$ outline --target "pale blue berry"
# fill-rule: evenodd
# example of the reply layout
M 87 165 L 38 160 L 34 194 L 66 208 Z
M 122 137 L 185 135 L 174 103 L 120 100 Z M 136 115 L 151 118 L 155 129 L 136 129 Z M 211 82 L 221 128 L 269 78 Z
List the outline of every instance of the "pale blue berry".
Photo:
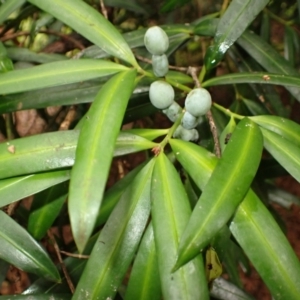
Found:
M 173 87 L 168 83 L 164 81 L 161 80 L 153 82 L 150 86 L 149 93 L 149 97 L 151 102 L 156 108 L 161 109 L 165 109 L 167 108 L 174 102 L 175 94 Z
M 196 88 L 191 91 L 187 96 L 186 100 L 185 101 L 185 107 L 187 111 L 191 114 L 196 117 L 198 117 L 207 113 L 210 109 L 212 104 L 212 100 L 210 94 L 206 89 L 202 88 Z

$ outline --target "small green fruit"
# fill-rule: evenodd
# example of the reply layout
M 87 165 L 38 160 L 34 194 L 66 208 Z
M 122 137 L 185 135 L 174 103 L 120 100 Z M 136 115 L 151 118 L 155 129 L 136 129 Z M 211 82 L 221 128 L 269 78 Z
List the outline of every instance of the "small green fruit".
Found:
M 179 116 L 182 110 L 181 106 L 176 102 L 173 102 L 167 109 L 163 110 L 163 113 L 166 114 L 170 121 L 175 122 Z
M 162 77 L 166 75 L 169 69 L 169 64 L 167 56 L 164 54 L 162 55 L 152 55 L 152 65 L 154 74 L 158 77 Z
M 174 138 L 179 138 L 185 141 L 197 141 L 199 138 L 199 134 L 197 130 L 196 129 L 192 129 L 190 130 L 183 128 L 180 124 L 175 131 L 173 135 Z
M 149 97 L 151 102 L 156 108 L 161 109 L 165 109 L 167 108 L 174 102 L 175 94 L 173 87 L 168 83 L 164 81 L 160 80 L 161 81 L 156 81 L 151 84 L 150 86 L 149 93 Z
M 190 113 L 187 111 L 186 111 L 183 116 L 182 120 L 181 121 L 181 125 L 186 129 L 192 129 L 196 127 L 198 122 L 198 119 Z
M 169 39 L 167 35 L 163 29 L 158 26 L 153 26 L 148 29 L 145 34 L 144 38 L 144 42 L 145 46 L 150 53 L 154 55 L 160 55 L 164 54 L 167 50 L 169 46 Z
M 206 89 L 202 88 L 197 88 L 193 90 L 187 95 L 187 97 L 185 103 L 185 107 L 187 111 L 191 114 L 196 117 L 198 117 L 207 113 L 210 109 L 212 104 L 212 100 L 210 94 Z

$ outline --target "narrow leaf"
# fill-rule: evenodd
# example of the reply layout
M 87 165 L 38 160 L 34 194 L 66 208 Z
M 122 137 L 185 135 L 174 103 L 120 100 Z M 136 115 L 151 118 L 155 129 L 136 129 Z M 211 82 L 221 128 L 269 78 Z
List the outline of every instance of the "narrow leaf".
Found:
M 28 232 L 15 221 L 2 211 L 0 211 L 0 257 L 11 264 L 27 272 L 36 274 L 39 276 L 47 278 L 55 281 L 59 281 L 60 277 L 57 269 L 45 251 L 28 233 Z
M 26 1 L 27 0 L 10 0 L 8 1 L 3 2 L 5 3 L 1 3 L 0 10 L 0 24 L 3 24 L 3 20 L 4 22 L 12 13 L 23 5 Z
M 155 242 L 158 255 L 158 260 L 163 296 L 164 299 L 208 299 L 207 284 L 203 263 L 202 256 L 199 256 L 180 269 L 173 273 L 172 269 L 176 261 L 179 240 L 191 214 L 191 210 L 187 196 L 178 174 L 176 170 L 165 154 L 161 153 L 156 159 L 156 161 L 153 173 L 151 186 L 152 214 Z
M 85 245 L 93 230 L 101 203 L 103 194 L 107 179 L 116 141 L 118 136 L 124 113 L 130 96 L 133 90 L 136 72 L 134 71 L 128 71 L 117 74 L 102 87 L 86 116 L 86 119 L 81 130 L 76 151 L 76 158 L 71 177 L 69 199 L 69 211 L 72 230 L 76 244 L 81 253 L 84 249 Z
M 19 300 L 71 300 L 72 296 L 71 294 L 35 294 L 34 296 L 32 295 L 26 295 L 0 296 L 0 300 L 12 300 L 10 299 Z
M 37 193 L 52 186 L 68 180 L 70 177 L 70 170 L 63 170 L 61 171 L 45 172 L 45 173 L 30 175 L 23 176 L 7 179 L 0 180 L 0 207 L 2 207 L 9 204 L 29 196 Z
M 217 26 L 217 30 L 215 34 L 214 44 L 207 52 L 205 56 L 205 65 L 207 70 L 219 63 L 225 53 L 228 49 L 241 35 L 249 25 L 260 12 L 268 3 L 268 0 L 247 0 L 243 1 L 237 0 L 233 0 L 221 18 Z
M 145 166 L 139 174 L 127 188 L 122 197 L 100 234 L 77 286 L 73 299 L 84 299 L 88 294 L 88 299 L 113 299 L 120 285 L 133 258 L 148 220 L 150 213 L 150 184 L 154 161 L 152 160 Z
M 199 254 L 214 236 L 226 223 L 230 218 L 244 197 L 249 188 L 258 168 L 261 156 L 263 145 L 262 136 L 257 125 L 245 117 L 236 127 L 217 166 L 216 167 L 196 206 L 193 211 L 192 215 L 180 241 L 178 260 L 175 267 L 178 268 Z
M 300 183 L 300 148 L 295 145 L 294 143 L 287 140 L 282 136 L 278 134 L 268 130 L 261 128 L 263 134 L 264 140 L 264 146 L 268 151 L 281 165 L 285 169 Z
M 278 134 L 280 135 L 294 144 L 299 147 L 300 147 L 300 134 L 299 136 L 300 129 L 300 125 L 293 121 L 292 120 L 283 118 L 276 116 L 260 115 L 262 116 L 258 116 L 250 117 L 249 118 L 263 128 Z
M 37 89 L 58 85 L 72 83 L 114 74 L 118 72 L 128 70 L 127 67 L 108 61 L 87 59 L 85 60 L 71 60 L 54 62 L 33 67 L 28 69 L 24 69 L 16 70 L 2 74 L 0 74 L 0 94 L 8 94 L 27 91 Z
M 269 212 L 252 191 L 250 191 L 235 213 L 235 216 L 231 224 L 230 229 L 249 258 L 254 265 L 276 299 L 297 299 L 297 296 L 300 292 L 299 288 L 300 268 L 299 261 L 289 243 L 279 227 Z M 172 140 L 172 147 L 178 159 L 191 176 L 198 187 L 203 190 L 207 183 L 217 162 L 216 157 L 203 148 L 190 143 L 178 140 Z M 236 223 L 235 219 L 240 219 L 240 222 Z
M 98 12 L 91 6 L 80 0 L 64 0 L 63 2 L 59 0 L 46 0 L 42 1 L 36 0 L 29 0 L 29 2 L 37 6 L 63 22 L 75 30 L 96 45 L 103 49 L 104 51 L 125 61 L 138 68 L 138 65 L 130 48 L 116 28 Z
M 125 300 L 139 299 L 148 300 L 157 300 L 161 299 L 161 289 L 157 258 L 157 254 L 155 246 L 154 235 L 152 223 L 150 223 L 145 233 L 140 246 L 131 271 L 130 277 L 125 296 Z

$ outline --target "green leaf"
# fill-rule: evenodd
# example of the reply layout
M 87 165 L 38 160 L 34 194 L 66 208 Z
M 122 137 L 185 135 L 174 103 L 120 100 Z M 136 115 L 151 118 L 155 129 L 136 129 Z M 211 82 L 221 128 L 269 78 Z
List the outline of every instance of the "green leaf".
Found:
M 19 300 L 60 300 L 71 300 L 72 296 L 71 294 L 45 294 L 39 295 L 41 294 L 35 294 L 34 296 L 32 295 L 26 295 L 0 296 L 0 300 L 12 300 L 10 299 Z
M 64 183 L 61 183 L 47 190 L 45 190 L 36 195 L 35 196 L 30 209 L 30 213 L 28 221 L 28 231 L 37 241 L 44 237 L 48 230 L 52 225 L 54 221 L 58 215 L 63 205 L 67 198 L 68 184 Z
M 299 77 L 297 70 L 290 66 L 290 65 L 274 48 L 252 32 L 246 30 L 243 34 L 237 41 L 238 44 L 263 67 L 269 72 L 274 73 L 285 75 Z M 287 90 L 300 102 L 300 90 L 298 86 L 298 88 L 287 86 Z
M 260 115 L 262 116 L 258 116 L 250 117 L 249 118 L 263 128 L 278 134 L 280 135 L 294 144 L 299 147 L 300 147 L 300 134 L 299 136 L 300 129 L 300 125 L 293 121 L 288 119 L 283 118 L 276 116 Z
M 116 205 L 127 187 L 133 180 L 143 167 L 144 167 L 145 163 L 141 164 L 135 168 L 124 177 L 114 184 L 111 188 L 106 191 L 103 197 L 103 202 L 100 209 L 96 222 L 95 227 L 97 227 L 104 224 L 107 220 Z
M 140 136 L 146 139 L 151 140 L 156 139 L 156 138 L 167 134 L 168 133 L 168 129 L 151 129 L 136 128 L 132 129 L 122 131 L 125 133 L 126 132 L 131 133 L 135 135 Z
M 148 300 L 157 300 L 161 299 L 161 289 L 157 258 L 157 254 L 155 246 L 154 235 L 152 223 L 151 222 L 148 226 L 140 245 L 131 272 L 125 296 L 125 300 L 139 299 Z
M 234 130 L 236 126 L 236 125 L 235 121 L 233 117 L 231 117 L 228 123 L 222 132 L 219 138 L 220 142 L 220 146 L 223 153 L 229 141 Z
M 300 290 L 299 280 L 300 276 L 300 266 L 299 261 L 293 250 L 278 225 L 275 221 L 272 216 L 256 195 L 250 190 L 247 196 L 240 206 L 233 220 L 230 225 L 230 229 L 236 239 L 241 246 L 252 263 L 270 290 L 273 296 L 276 300 L 295 299 L 299 298 Z
M 39 192 L 52 186 L 68 180 L 70 176 L 70 170 L 64 170 L 62 171 L 57 171 L 49 172 L 38 174 L 22 176 L 8 179 L 0 180 L 0 208 L 11 203 L 19 200 Z
M 129 1 L 117 0 L 105 0 L 104 3 L 106 5 L 112 7 L 116 7 L 123 8 L 127 10 L 132 11 L 139 14 L 144 14 L 148 15 L 149 13 L 147 9 L 142 3 L 138 3 L 137 1 L 133 0 Z
M 300 147 L 298 147 L 292 142 L 286 139 L 282 136 L 278 134 L 268 130 L 261 128 L 263 134 L 264 140 L 264 146 L 268 151 L 282 166 L 285 169 L 300 183 Z
M 91 6 L 80 0 L 64 0 L 63 2 L 59 0 L 45 0 L 41 1 L 37 0 L 29 0 L 29 2 L 37 6 L 63 22 L 109 54 L 117 57 L 129 63 L 135 67 L 139 68 L 139 67 L 131 50 L 122 36 L 113 25 Z
M 231 223 L 230 229 L 249 258 L 267 285 L 274 296 L 279 295 L 277 299 L 297 299 L 297 295 L 300 293 L 299 289 L 300 267 L 299 261 L 289 243 L 279 227 L 269 212 L 252 191 L 250 191 L 235 213 L 235 217 Z M 203 191 L 217 163 L 216 157 L 205 149 L 196 145 L 186 142 L 178 140 L 172 140 L 171 145 L 178 159 L 191 176 L 198 187 Z M 236 224 L 236 219 L 241 221 Z
M 220 62 L 224 55 L 228 49 L 242 34 L 249 25 L 266 5 L 268 4 L 269 0 L 246 0 L 242 1 L 238 0 L 233 0 L 218 23 L 216 33 L 215 32 L 214 44 L 207 52 L 204 59 L 206 69 L 210 69 Z
M 210 246 L 206 251 L 205 258 L 206 256 L 205 263 L 206 273 L 206 277 L 209 283 L 210 283 L 217 278 L 220 277 L 223 271 L 223 268 L 218 256 L 218 255 L 214 248 Z
M 127 188 L 122 197 L 103 228 L 93 249 L 89 259 L 78 284 L 73 299 L 84 299 L 88 294 L 88 299 L 113 299 L 120 285 L 133 258 L 147 223 L 150 213 L 150 184 L 154 161 L 152 160 L 145 166 L 139 174 Z
M 28 233 L 28 232 L 15 221 L 2 211 L 0 211 L 0 257 L 11 264 L 27 272 L 36 274 L 39 276 L 47 278 L 55 281 L 59 281 L 60 277 L 57 269 L 45 251 Z
M 5 3 L 1 3 L 0 10 L 0 24 L 3 24 L 3 20 L 4 22 L 12 13 L 23 5 L 26 1 L 27 0 L 10 0 L 8 1 L 3 2 Z
M 251 83 L 269 84 L 276 85 L 282 85 L 286 87 L 296 88 L 300 88 L 300 81 L 299 76 L 291 76 L 282 74 L 278 74 L 263 72 L 257 72 L 253 73 L 241 73 L 229 74 L 216 77 L 210 79 L 202 83 L 202 87 L 206 87 L 218 85 L 232 84 Z
M 101 203 L 105 186 L 109 171 L 115 145 L 129 98 L 133 90 L 136 73 L 135 71 L 127 71 L 116 75 L 103 85 L 86 116 L 83 126 L 81 130 L 76 151 L 76 157 L 74 166 L 72 171 L 70 184 L 69 207 L 70 221 L 75 242 L 80 252 L 84 250 L 85 245 L 93 230 Z
M 37 53 L 30 50 L 26 48 L 11 47 L 7 47 L 7 56 L 11 59 L 15 61 L 31 62 L 44 64 L 47 63 L 65 60 L 68 60 L 67 56 L 61 55 L 62 54 L 48 53 Z
M 245 117 L 236 127 L 227 145 L 225 150 L 199 200 L 193 211 L 192 215 L 180 241 L 178 259 L 176 263 L 176 269 L 198 255 L 214 236 L 226 223 L 232 216 L 238 206 L 243 199 L 252 182 L 258 168 L 263 147 L 263 140 L 258 126 L 253 122 Z M 172 148 L 175 141 L 171 141 Z M 175 152 L 176 156 L 181 155 Z
M 295 56 L 294 41 L 293 30 L 291 27 L 287 26 L 285 26 L 284 39 L 284 57 L 290 64 L 290 65 L 294 67 L 295 65 Z
M 21 92 L 58 85 L 72 83 L 114 74 L 118 72 L 128 70 L 128 68 L 122 65 L 107 61 L 87 59 L 85 60 L 71 60 L 54 62 L 33 67 L 28 69 L 24 69 L 16 70 L 2 74 L 0 74 L 0 94 L 7 94 Z
M 158 262 L 162 288 L 163 298 L 167 300 L 176 299 L 208 299 L 207 284 L 202 257 L 199 256 L 180 269 L 173 273 L 172 269 L 176 261 L 179 240 L 185 228 L 191 214 L 191 210 L 187 196 L 178 174 L 176 170 L 165 154 L 161 153 L 156 159 L 155 167 L 153 171 L 151 187 L 152 210 L 152 214 L 155 242 L 158 255 Z
M 73 166 L 75 158 L 75 152 L 79 134 L 79 130 L 70 130 L 68 131 L 63 131 L 48 133 L 12 140 L 8 142 L 0 144 L 0 179 L 27 174 L 44 171 L 48 172 L 50 170 L 69 167 Z M 117 139 L 113 153 L 114 156 L 119 156 L 151 148 L 155 146 L 156 144 L 148 140 L 136 135 L 124 132 L 120 132 Z
M 160 10 L 163 13 L 169 12 L 175 9 L 179 8 L 184 5 L 192 1 L 190 0 L 165 0 Z

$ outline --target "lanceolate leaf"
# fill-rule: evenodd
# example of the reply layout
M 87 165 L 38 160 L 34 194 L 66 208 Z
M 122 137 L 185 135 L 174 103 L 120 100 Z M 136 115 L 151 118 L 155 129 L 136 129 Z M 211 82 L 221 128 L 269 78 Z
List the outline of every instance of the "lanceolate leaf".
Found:
M 103 194 L 107 179 L 116 141 L 118 136 L 124 113 L 130 96 L 133 90 L 136 73 L 135 71 L 128 71 L 117 74 L 104 85 L 96 97 L 87 115 L 80 133 L 76 154 L 76 158 L 71 177 L 69 196 L 69 210 L 71 226 L 75 241 L 80 252 L 84 250 L 85 245 L 93 230 L 101 203 Z
M 36 274 L 54 281 L 59 281 L 60 277 L 57 269 L 47 254 L 41 246 L 29 235 L 27 231 L 2 211 L 0 211 L 0 258 L 21 269 L 27 272 Z
M 30 90 L 77 82 L 80 82 L 86 80 L 105 76 L 114 74 L 118 72 L 128 70 L 128 68 L 122 65 L 107 61 L 87 59 L 85 60 L 71 60 L 54 62 L 33 67 L 28 69 L 24 69 L 16 70 L 2 74 L 0 74 L 0 94 L 8 94 L 28 91 Z
M 64 0 L 63 2 L 59 0 L 46 0 L 42 1 L 36 0 L 28 0 L 33 4 L 52 15 L 74 29 L 76 31 L 111 55 L 115 56 L 127 62 L 136 67 L 139 67 L 130 48 L 122 36 L 113 25 L 91 6 L 80 0 Z
M 73 166 L 75 157 L 75 152 L 77 145 L 79 133 L 79 130 L 69 130 L 42 134 L 19 139 L 11 140 L 9 142 L 0 144 L 0 179 L 27 174 L 43 171 L 47 171 L 60 168 L 64 168 Z M 151 148 L 156 145 L 155 143 L 136 135 L 124 132 L 120 132 L 117 139 L 113 153 L 114 156 L 118 156 Z
M 200 253 L 219 230 L 223 227 L 233 214 L 240 203 L 243 199 L 250 186 L 255 175 L 260 162 L 263 145 L 263 141 L 262 136 L 258 127 L 255 123 L 245 117 L 236 127 L 216 168 L 193 211 L 192 215 L 180 241 L 178 259 L 175 267 L 178 268 Z
M 299 76 L 291 76 L 279 73 L 277 74 L 265 72 L 256 72 L 252 73 L 243 73 L 229 74 L 212 78 L 204 82 L 203 82 L 202 86 L 205 87 L 219 85 L 231 84 L 254 83 L 266 84 L 281 85 L 288 87 L 295 87 L 300 88 L 300 81 Z
M 230 229 L 249 258 L 276 299 L 297 299 L 297 296 L 300 292 L 299 280 L 300 276 L 300 266 L 299 261 L 289 243 L 279 227 L 269 212 L 253 192 L 248 192 L 245 199 L 239 206 L 231 223 Z M 178 159 L 191 176 L 198 187 L 203 191 L 217 163 L 216 157 L 203 148 L 196 145 L 178 140 L 172 140 L 171 145 Z
M 252 32 L 246 30 L 237 42 L 246 51 L 262 66 L 269 72 L 291 76 L 299 76 L 297 70 L 290 66 L 290 65 L 274 48 Z M 287 87 L 291 94 L 300 102 L 300 88 L 291 87 Z
M 264 140 L 264 146 L 268 151 L 282 166 L 284 168 L 300 183 L 300 147 L 295 145 L 292 141 L 286 140 L 283 136 L 273 132 L 266 129 L 261 128 L 263 134 Z
M 205 64 L 207 69 L 210 69 L 210 67 L 216 65 L 220 61 L 227 50 L 241 35 L 244 31 L 264 7 L 268 4 L 269 0 L 247 0 L 243 1 L 239 0 L 233 0 L 221 18 L 217 26 L 217 30 L 215 34 L 214 44 L 207 53 L 205 57 Z
M 140 246 L 131 271 L 130 277 L 125 296 L 125 300 L 139 299 L 148 300 L 157 300 L 161 299 L 161 287 L 158 267 L 157 252 L 155 246 L 154 235 L 152 223 L 150 223 L 145 233 Z
M 13 295 L 13 299 L 16 300 L 51 300 L 71 300 L 72 296 L 71 294 L 35 294 L 34 296 L 32 295 Z M 12 298 L 11 294 L 10 296 L 0 296 L 0 300 L 11 300 Z
M 3 3 L 1 3 L 0 10 L 0 24 L 3 24 L 3 20 L 4 22 L 11 14 L 12 13 L 17 9 L 23 5 L 26 1 L 27 0 L 9 0 L 11 1 L 6 1 Z
M 89 300 L 104 299 L 113 299 L 120 285 L 133 258 L 148 220 L 150 213 L 150 184 L 154 161 L 152 160 L 145 166 L 139 174 L 127 188 L 118 204 L 114 210 L 100 234 L 77 286 L 73 299 L 83 299 L 88 295 Z
M 288 140 L 297 146 L 300 147 L 300 125 L 295 122 L 291 120 L 279 117 L 277 116 L 262 115 L 258 116 L 250 117 L 249 118 L 263 128 L 278 134 L 284 138 Z
M 155 242 L 158 255 L 158 262 L 162 288 L 163 298 L 167 300 L 178 299 L 208 299 L 207 284 L 202 258 L 202 256 L 199 256 L 180 269 L 173 273 L 172 269 L 176 261 L 177 255 L 177 249 L 179 244 L 179 240 L 189 219 L 191 212 L 189 201 L 179 176 L 174 167 L 165 154 L 161 153 L 156 159 L 156 161 L 153 173 L 151 186 L 152 214 Z
M 29 175 L 6 179 L 0 181 L 0 207 L 4 206 L 39 192 L 52 186 L 68 180 L 70 176 L 70 170 L 63 170 L 61 171 L 57 171 L 47 172 L 39 174 Z

